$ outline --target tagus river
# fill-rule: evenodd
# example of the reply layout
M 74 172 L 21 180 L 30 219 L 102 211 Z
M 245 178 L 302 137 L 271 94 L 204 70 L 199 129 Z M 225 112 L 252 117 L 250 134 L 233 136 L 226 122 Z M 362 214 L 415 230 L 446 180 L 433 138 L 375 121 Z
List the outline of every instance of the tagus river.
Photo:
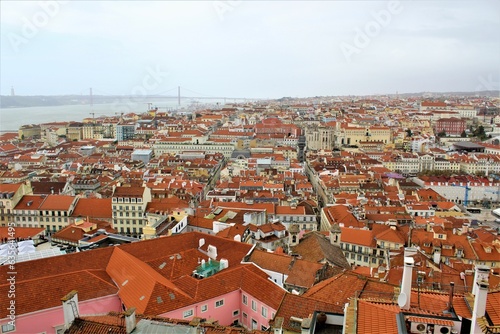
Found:
M 14 108 L 0 108 L 0 132 L 17 132 L 22 125 L 55 122 L 81 121 L 85 118 L 97 118 L 101 116 L 116 116 L 122 113 L 126 114 L 132 112 L 140 114 L 146 112 L 148 108 L 148 103 L 119 102 L 121 103 L 94 104 L 93 106 L 87 105 L 73 105 L 51 106 L 36 107 Z M 156 101 L 150 105 L 153 107 L 158 107 L 160 112 L 180 110 L 190 111 L 194 108 L 209 107 L 213 107 L 222 102 L 214 100 L 204 101 L 202 100 L 183 103 L 180 108 L 175 100 L 166 100 L 162 101 Z

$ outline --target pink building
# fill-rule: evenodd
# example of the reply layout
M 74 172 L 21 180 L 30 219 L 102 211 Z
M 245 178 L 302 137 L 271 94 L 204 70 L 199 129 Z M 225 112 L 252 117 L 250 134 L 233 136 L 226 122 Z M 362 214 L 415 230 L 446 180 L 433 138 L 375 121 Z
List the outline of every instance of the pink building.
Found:
M 73 290 L 78 293 L 79 315 L 94 314 L 136 308 L 138 314 L 184 319 L 190 319 L 195 316 L 219 320 L 220 325 L 241 324 L 249 328 L 263 329 L 269 327 L 269 321 L 276 312 L 286 292 L 268 279 L 268 275 L 252 264 L 241 264 L 242 259 L 251 251 L 252 245 L 195 232 L 154 239 L 134 243 L 30 261 L 15 263 L 15 298 L 0 298 L 0 323 L 3 333 L 59 333 L 63 331 L 65 320 L 61 299 Z M 15 331 L 9 327 L 9 307 L 11 300 L 15 300 Z M 0 284 L 0 295 L 7 296 L 12 288 L 9 282 L 5 281 Z M 9 266 L 0 266 L 0 276 L 9 277 Z

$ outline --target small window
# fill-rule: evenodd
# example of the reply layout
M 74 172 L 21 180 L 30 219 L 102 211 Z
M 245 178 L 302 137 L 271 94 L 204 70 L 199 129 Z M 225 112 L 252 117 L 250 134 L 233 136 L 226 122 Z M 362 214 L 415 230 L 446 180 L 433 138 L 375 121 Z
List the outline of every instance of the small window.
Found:
M 187 318 L 193 316 L 193 309 L 189 309 L 191 310 L 184 311 L 183 314 L 183 318 Z
M 248 305 L 248 300 L 246 295 L 243 295 L 242 297 L 242 301 L 244 305 Z
M 233 317 L 235 317 L 239 315 L 239 310 L 234 310 L 233 313 Z
M 267 308 L 263 307 L 262 308 L 262 315 L 263 317 L 267 317 Z
M 6 333 L 11 332 L 15 330 L 15 326 L 10 324 L 6 324 L 2 325 L 2 333 Z
M 256 311 L 257 309 L 257 305 L 255 301 L 253 299 L 252 302 L 251 307 L 253 311 Z
M 219 300 L 215 302 L 215 307 L 217 307 L 215 308 L 220 307 L 224 305 L 224 300 L 222 299 L 223 300 Z
M 206 304 L 204 305 L 202 305 L 201 308 L 201 312 L 206 312 L 208 309 L 208 305 Z
M 60 326 L 56 326 L 55 329 L 55 333 L 58 334 L 64 334 L 65 330 L 64 325 L 58 325 Z

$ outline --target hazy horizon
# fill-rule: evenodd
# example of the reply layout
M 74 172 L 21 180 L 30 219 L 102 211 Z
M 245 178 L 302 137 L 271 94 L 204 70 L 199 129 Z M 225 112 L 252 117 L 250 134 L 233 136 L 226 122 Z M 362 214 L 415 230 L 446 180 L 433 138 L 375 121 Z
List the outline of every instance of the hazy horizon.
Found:
M 399 1 L 278 1 L 274 2 L 244 1 L 155 2 L 113 1 L 106 2 L 60 1 L 29 2 L 1 1 L 0 94 L 10 95 L 11 85 L 20 96 L 53 95 L 86 95 L 92 86 L 94 95 L 177 95 L 177 85 L 200 96 L 218 96 L 260 98 L 400 94 L 426 92 L 473 92 L 499 89 L 500 67 L 500 2 L 496 1 Z

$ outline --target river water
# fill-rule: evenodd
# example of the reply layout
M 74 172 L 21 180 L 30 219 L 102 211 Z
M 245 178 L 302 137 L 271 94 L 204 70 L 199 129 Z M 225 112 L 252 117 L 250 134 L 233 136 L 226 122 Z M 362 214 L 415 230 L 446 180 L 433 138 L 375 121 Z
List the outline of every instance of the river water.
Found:
M 0 132 L 17 132 L 22 125 L 33 124 L 39 124 L 52 122 L 81 121 L 85 118 L 104 116 L 116 116 L 122 113 L 126 114 L 133 112 L 139 114 L 146 112 L 148 109 L 148 103 L 144 102 L 121 101 L 114 103 L 87 105 L 70 105 L 17 108 L 4 108 L 0 109 Z M 158 107 L 160 112 L 179 110 L 195 110 L 192 108 L 212 107 L 224 102 L 213 100 L 186 101 L 179 107 L 176 100 L 172 100 L 156 101 L 150 105 L 153 107 Z

